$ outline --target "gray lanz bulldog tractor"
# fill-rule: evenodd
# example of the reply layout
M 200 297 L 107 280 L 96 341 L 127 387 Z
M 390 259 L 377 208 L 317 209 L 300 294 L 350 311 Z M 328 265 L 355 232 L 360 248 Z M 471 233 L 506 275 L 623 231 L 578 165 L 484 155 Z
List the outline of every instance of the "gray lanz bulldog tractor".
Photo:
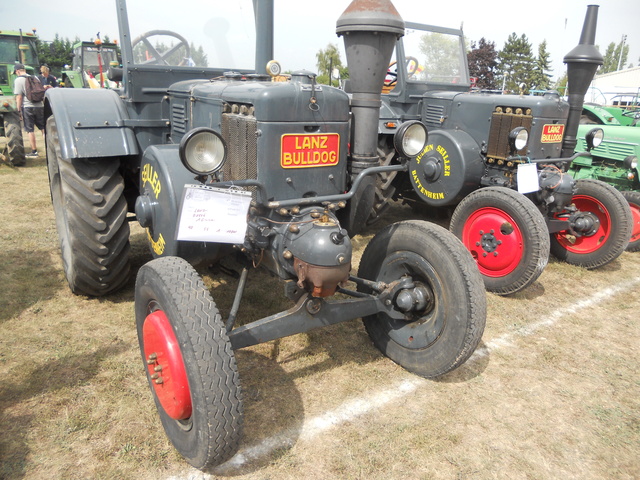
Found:
M 394 165 L 400 160 L 393 146 L 393 136 L 402 122 L 420 119 L 429 129 L 429 139 L 425 150 L 409 160 L 409 176 L 393 171 L 380 174 L 376 183 L 376 201 L 370 221 L 378 216 L 390 199 L 400 199 L 418 209 L 452 211 L 450 228 L 472 253 L 483 275 L 487 289 L 498 294 L 510 294 L 521 290 L 536 280 L 547 264 L 549 253 L 566 262 L 588 268 L 596 268 L 611 262 L 624 251 L 631 234 L 631 217 L 625 198 L 610 185 L 591 179 L 574 180 L 566 171 L 573 160 L 589 153 L 575 152 L 577 131 L 585 93 L 602 58 L 594 45 L 598 6 L 589 6 L 579 44 L 565 56 L 568 72 L 569 102 L 553 90 L 541 96 L 503 95 L 471 91 L 463 31 L 407 22 L 407 33 L 398 41 L 394 63 L 385 81 L 379 127 L 379 151 L 382 165 Z M 589 137 L 588 150 L 598 138 L 595 129 Z
M 404 33 L 404 23 L 389 1 L 354 0 L 337 21 L 337 33 L 344 38 L 351 81 L 351 96 L 341 90 L 315 83 L 315 75 L 305 71 L 293 73 L 289 82 L 271 81 L 265 67 L 279 73 L 272 59 L 274 0 L 255 0 L 256 36 L 255 70 L 229 70 L 196 64 L 179 34 L 165 30 L 135 31 L 124 1 L 117 0 L 123 69 L 111 79 L 121 81 L 122 89 L 52 89 L 46 94 L 47 156 L 52 196 L 67 282 L 75 293 L 96 296 L 114 291 L 126 283 L 129 271 L 129 211 L 146 230 L 154 259 L 139 269 L 135 289 L 135 309 L 140 347 L 151 391 L 168 437 L 183 456 L 195 467 L 204 468 L 224 462 L 236 452 L 241 437 L 242 407 L 234 350 L 316 328 L 362 317 L 371 340 L 392 360 L 423 377 L 440 376 L 465 362 L 477 346 L 485 325 L 486 299 L 481 277 L 473 258 L 458 239 L 444 228 L 419 220 L 388 225 L 369 242 L 362 256 L 357 276 L 351 274 L 352 250 L 350 235 L 363 227 L 374 203 L 374 177 L 381 172 L 408 172 L 411 159 L 423 151 L 429 137 L 422 121 L 402 122 L 393 138 L 400 160 L 396 165 L 378 166 L 377 139 L 381 89 L 396 39 Z M 234 325 L 249 270 L 261 265 L 281 279 L 292 308 L 244 325 Z M 214 262 L 234 252 L 245 261 L 230 314 L 223 320 L 211 295 L 190 262 Z M 218 15 L 214 8 L 208 13 L 199 4 L 199 17 L 206 22 Z M 170 41 L 150 38 L 159 33 L 174 38 Z

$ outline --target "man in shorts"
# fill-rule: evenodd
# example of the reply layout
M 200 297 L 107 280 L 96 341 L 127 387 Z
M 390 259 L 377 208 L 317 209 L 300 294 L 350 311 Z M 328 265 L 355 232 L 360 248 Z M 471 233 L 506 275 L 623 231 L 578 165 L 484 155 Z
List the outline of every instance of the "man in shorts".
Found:
M 14 93 L 16 97 L 17 108 L 20 113 L 23 120 L 25 130 L 27 131 L 31 148 L 31 152 L 24 155 L 27 157 L 38 157 L 35 133 L 35 125 L 45 134 L 44 107 L 44 101 L 33 103 L 27 98 L 26 91 L 26 82 L 27 74 L 24 64 L 16 64 L 14 67 L 14 72 L 17 76 L 14 86 Z

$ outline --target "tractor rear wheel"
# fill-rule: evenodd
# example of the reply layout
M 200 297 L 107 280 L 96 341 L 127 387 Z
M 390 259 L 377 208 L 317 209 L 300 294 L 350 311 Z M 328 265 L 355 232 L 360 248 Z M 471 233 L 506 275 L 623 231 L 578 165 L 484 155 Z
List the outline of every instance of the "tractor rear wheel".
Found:
M 365 327 L 374 344 L 388 357 L 409 371 L 428 378 L 440 376 L 458 367 L 470 357 L 481 339 L 486 320 L 486 296 L 478 270 L 473 260 L 462 244 L 447 230 L 437 225 L 422 221 L 405 221 L 390 225 L 377 234 L 366 247 L 360 263 L 359 276 L 366 279 L 387 284 L 399 283 L 402 287 L 385 302 L 390 306 L 389 312 L 383 312 L 363 318 Z
M 507 295 L 520 291 L 535 281 L 541 274 L 548 262 L 550 248 L 548 230 L 543 216 L 532 201 L 516 191 L 502 187 L 486 187 L 475 191 L 465 197 L 456 208 L 451 218 L 450 229 L 462 242 L 476 261 L 487 290 L 500 295 Z
M 123 194 L 124 182 L 119 170 L 120 163 L 117 159 L 99 158 L 83 158 L 66 160 L 62 158 L 57 127 L 52 115 L 47 121 L 47 157 L 51 195 L 60 245 L 65 276 L 73 293 L 94 296 L 103 296 L 123 286 L 128 279 L 130 267 L 129 258 L 130 245 L 129 240 L 130 229 L 127 219 L 127 204 Z
M 634 252 L 640 251 L 640 192 L 634 191 L 621 191 L 622 194 L 629 204 L 631 211 L 633 224 L 632 231 L 629 243 L 627 247 L 627 251 Z
M 572 201 L 579 213 L 560 212 L 555 217 L 573 224 L 571 228 L 551 234 L 551 253 L 557 258 L 573 265 L 581 266 L 590 269 L 598 268 L 609 263 L 618 257 L 626 248 L 631 237 L 632 227 L 632 219 L 629 205 L 621 193 L 610 185 L 598 180 L 588 179 L 578 179 L 576 183 L 577 189 Z M 592 226 L 588 231 L 578 232 L 573 228 L 580 224 Z
M 7 139 L 4 154 L 10 163 L 14 166 L 21 166 L 25 165 L 26 161 L 24 149 L 24 144 L 19 115 L 17 112 L 3 113 L 4 132 Z
M 239 375 L 233 351 L 220 315 L 210 293 L 197 273 L 187 261 L 178 257 L 161 257 L 146 264 L 138 272 L 135 291 L 135 309 L 139 344 L 148 380 L 165 432 L 176 449 L 194 468 L 203 469 L 219 465 L 233 456 L 238 449 L 242 427 L 242 406 L 240 396 Z

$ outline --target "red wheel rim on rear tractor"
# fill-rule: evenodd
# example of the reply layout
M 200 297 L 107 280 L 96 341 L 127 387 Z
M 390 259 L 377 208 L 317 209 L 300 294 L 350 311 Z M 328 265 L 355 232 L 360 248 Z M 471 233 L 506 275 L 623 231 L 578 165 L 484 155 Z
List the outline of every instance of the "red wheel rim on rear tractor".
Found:
M 465 222 L 462 233 L 462 241 L 477 262 L 480 272 L 487 277 L 503 277 L 514 271 L 519 264 L 524 254 L 524 240 L 521 230 L 511 216 L 499 209 L 491 207 L 477 209 Z
M 605 245 L 611 233 L 611 219 L 608 211 L 601 202 L 590 196 L 577 195 L 573 197 L 572 203 L 582 212 L 588 212 L 596 216 L 599 221 L 599 226 L 597 230 L 594 234 L 587 236 L 574 236 L 567 231 L 559 232 L 554 234 L 556 239 L 567 251 L 578 254 L 588 254 L 596 251 Z

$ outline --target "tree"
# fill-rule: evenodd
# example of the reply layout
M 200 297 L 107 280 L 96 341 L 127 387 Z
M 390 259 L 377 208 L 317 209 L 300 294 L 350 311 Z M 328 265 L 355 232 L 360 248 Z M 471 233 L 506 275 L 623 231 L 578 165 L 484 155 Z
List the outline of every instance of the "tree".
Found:
M 544 40 L 538 47 L 538 55 L 535 62 L 531 77 L 531 89 L 542 90 L 547 90 L 550 88 L 551 68 L 550 54 L 547 50 L 547 44 L 546 40 Z
M 619 69 L 625 68 L 629 52 L 629 45 L 624 45 L 626 38 L 625 34 L 617 45 L 615 42 L 610 42 L 604 55 L 604 62 L 599 72 L 600 73 L 607 73 L 616 71 Z
M 319 83 L 324 83 L 329 84 L 330 80 L 331 70 L 337 68 L 340 72 L 340 77 L 343 78 L 349 77 L 346 69 L 342 64 L 337 44 L 330 44 L 323 50 L 319 50 L 316 55 L 317 63 L 318 75 L 317 79 Z
M 483 36 L 477 44 L 472 41 L 470 50 L 467 55 L 470 76 L 477 78 L 476 86 L 481 89 L 496 89 L 495 78 L 498 54 L 495 49 L 495 42 L 487 42 Z
M 498 63 L 499 80 L 504 86 L 505 90 L 516 93 L 520 91 L 520 85 L 524 84 L 525 90 L 530 89 L 532 84 L 532 71 L 531 66 L 534 62 L 532 51 L 532 47 L 527 38 L 523 33 L 519 38 L 514 31 L 508 38 L 503 48 L 498 55 Z
M 56 34 L 53 41 L 46 43 L 39 40 L 37 42 L 38 57 L 41 64 L 47 64 L 54 75 L 59 75 L 64 66 L 72 64 L 73 54 L 73 44 L 80 40 L 76 37 L 73 43 L 67 38 L 63 39 Z
M 419 50 L 424 57 L 420 59 L 420 64 L 424 69 L 422 73 L 424 77 L 434 81 L 452 82 L 462 73 L 461 66 L 460 49 L 458 39 L 441 33 L 426 33 L 420 37 Z

